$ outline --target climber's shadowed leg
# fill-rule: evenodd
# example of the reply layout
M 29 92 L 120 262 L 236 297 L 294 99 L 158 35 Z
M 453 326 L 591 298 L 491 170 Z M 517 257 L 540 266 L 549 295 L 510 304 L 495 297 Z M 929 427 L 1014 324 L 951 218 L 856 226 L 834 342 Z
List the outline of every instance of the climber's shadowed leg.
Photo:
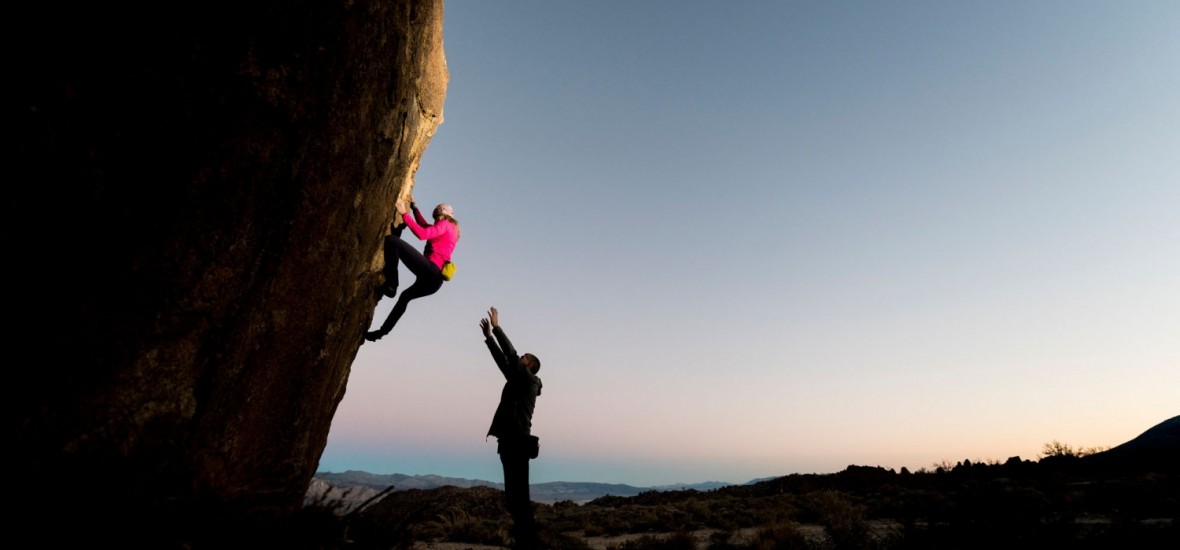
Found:
M 400 262 L 400 250 L 411 246 L 400 238 L 401 233 L 405 226 L 395 226 L 390 235 L 385 238 L 383 243 L 385 264 L 383 270 L 385 282 L 378 289 L 379 294 L 391 298 L 395 296 L 399 285 L 398 266 Z
M 395 236 L 388 236 L 385 243 L 386 249 L 386 284 L 382 289 L 391 289 L 387 296 L 392 296 L 397 286 L 397 261 L 403 263 L 416 277 L 415 282 L 401 294 L 393 308 L 379 329 L 365 333 L 365 340 L 376 341 L 390 332 L 404 313 L 408 304 L 412 300 L 433 294 L 440 289 L 444 281 L 441 273 L 437 266 L 428 260 L 408 243 Z M 393 281 L 392 287 L 388 284 Z M 393 261 L 389 261 L 392 255 Z

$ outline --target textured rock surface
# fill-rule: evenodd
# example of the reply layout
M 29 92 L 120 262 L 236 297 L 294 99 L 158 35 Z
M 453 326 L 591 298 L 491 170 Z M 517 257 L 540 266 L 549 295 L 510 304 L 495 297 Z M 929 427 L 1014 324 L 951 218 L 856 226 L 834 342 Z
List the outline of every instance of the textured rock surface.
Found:
M 93 514 L 114 533 L 124 520 L 159 526 L 297 509 L 314 473 L 364 331 L 372 319 L 381 264 L 380 244 L 392 217 L 395 196 L 409 196 L 418 162 L 441 119 L 448 77 L 442 42 L 442 0 L 272 0 L 236 2 L 164 2 L 145 7 L 49 3 L 17 9 L 11 20 L 15 28 L 13 126 L 20 137 L 6 209 L 5 242 L 20 260 L 8 279 L 23 296 L 13 353 L 28 348 L 30 359 L 14 370 L 18 488 L 56 496 L 24 504 L 36 514 Z

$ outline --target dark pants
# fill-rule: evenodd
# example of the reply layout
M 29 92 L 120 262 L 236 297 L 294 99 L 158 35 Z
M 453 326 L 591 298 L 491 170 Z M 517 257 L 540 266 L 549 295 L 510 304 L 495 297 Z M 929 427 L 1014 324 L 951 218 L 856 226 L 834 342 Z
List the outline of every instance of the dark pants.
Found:
M 525 443 L 510 439 L 499 439 L 498 450 L 503 468 L 506 506 L 514 524 L 511 532 L 515 540 L 514 549 L 531 549 L 538 548 L 536 536 L 537 529 L 529 489 L 529 456 Z
M 384 247 L 384 258 L 385 262 L 384 273 L 387 287 L 398 288 L 398 263 L 404 264 L 416 277 L 414 283 L 400 294 L 396 303 L 377 333 L 381 335 L 389 334 L 405 311 L 409 302 L 415 299 L 433 294 L 440 289 L 444 281 L 439 267 L 430 261 L 419 251 L 396 235 L 390 235 L 385 238 Z

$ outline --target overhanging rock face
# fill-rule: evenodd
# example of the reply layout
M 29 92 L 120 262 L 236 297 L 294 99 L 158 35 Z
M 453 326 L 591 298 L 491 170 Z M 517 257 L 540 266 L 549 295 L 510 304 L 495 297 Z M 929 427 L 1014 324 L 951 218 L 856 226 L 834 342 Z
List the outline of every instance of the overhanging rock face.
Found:
M 159 525 L 297 509 L 315 470 L 353 361 L 375 308 L 381 246 L 397 196 L 409 196 L 418 162 L 441 120 L 448 77 L 442 42 L 443 0 L 298 0 L 181 2 L 135 8 L 96 4 L 19 8 L 14 20 L 23 56 L 15 65 L 14 127 L 21 136 L 6 214 L 6 244 L 19 255 L 13 289 L 25 295 L 11 352 L 28 350 L 33 358 L 14 370 L 18 495 L 31 497 L 19 505 L 31 514 L 93 514 L 118 532 L 125 522 Z

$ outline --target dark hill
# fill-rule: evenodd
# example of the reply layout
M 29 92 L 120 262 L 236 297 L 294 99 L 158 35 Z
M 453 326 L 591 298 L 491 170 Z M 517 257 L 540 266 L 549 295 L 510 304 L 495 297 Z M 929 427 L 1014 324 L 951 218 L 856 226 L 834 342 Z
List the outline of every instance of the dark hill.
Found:
M 1131 440 L 1106 451 L 1085 457 L 1085 461 L 1105 469 L 1117 469 L 1122 470 L 1180 472 L 1180 416 L 1175 416 L 1158 424 Z

